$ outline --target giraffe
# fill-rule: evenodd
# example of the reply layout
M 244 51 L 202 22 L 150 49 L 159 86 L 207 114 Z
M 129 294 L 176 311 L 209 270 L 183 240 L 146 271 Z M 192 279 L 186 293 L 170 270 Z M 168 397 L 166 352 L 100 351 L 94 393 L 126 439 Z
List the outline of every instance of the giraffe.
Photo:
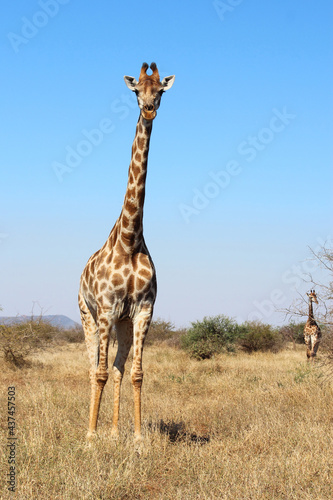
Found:
M 134 395 L 134 435 L 136 441 L 141 442 L 141 390 L 143 377 L 142 358 L 144 342 L 152 317 L 157 288 L 155 268 L 147 248 L 143 235 L 143 212 L 148 153 L 153 120 L 155 119 L 163 92 L 171 88 L 175 79 L 174 75 L 166 77 L 161 81 L 156 64 L 152 63 L 150 67 L 152 74 L 147 74 L 148 64 L 143 62 L 138 82 L 134 77 L 124 76 L 127 87 L 136 94 L 140 112 L 133 144 L 126 192 L 121 213 L 102 248 L 92 255 L 88 261 L 81 276 L 79 294 L 79 306 L 90 365 L 91 400 L 89 417 L 88 440 L 96 434 L 98 416 L 103 390 L 108 378 L 108 349 L 112 327 L 116 330 L 117 344 L 117 351 L 113 366 L 114 390 L 114 402 L 111 435 L 117 438 L 120 401 L 120 391 L 125 365 L 130 349 L 133 343 L 133 360 L 131 370 L 131 379 Z
M 307 359 L 313 362 L 318 350 L 319 345 L 322 336 L 320 328 L 316 322 L 313 315 L 313 302 L 318 303 L 316 294 L 314 290 L 310 290 L 310 292 L 306 294 L 309 298 L 309 308 L 308 319 L 305 325 L 304 330 L 304 339 L 307 346 Z

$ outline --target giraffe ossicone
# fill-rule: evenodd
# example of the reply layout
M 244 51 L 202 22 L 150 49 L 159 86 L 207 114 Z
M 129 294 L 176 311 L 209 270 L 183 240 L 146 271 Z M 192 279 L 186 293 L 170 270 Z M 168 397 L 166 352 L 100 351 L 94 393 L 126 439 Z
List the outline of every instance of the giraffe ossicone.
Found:
M 136 93 L 140 112 L 133 144 L 131 160 L 128 173 L 128 182 L 121 213 L 103 247 L 90 257 L 81 276 L 79 294 L 79 306 L 90 365 L 91 399 L 90 406 L 88 439 L 96 433 L 98 416 L 103 390 L 108 378 L 108 352 L 111 330 L 115 328 L 118 343 L 116 357 L 113 364 L 114 396 L 113 421 L 111 435 L 118 436 L 118 426 L 121 384 L 124 372 L 124 367 L 131 347 L 133 344 L 133 361 L 131 371 L 131 377 L 134 394 L 134 411 L 135 437 L 138 442 L 141 438 L 141 391 L 143 376 L 142 361 L 143 345 L 152 317 L 157 288 L 155 268 L 143 236 L 143 212 L 149 145 L 153 122 L 163 93 L 173 85 L 175 75 L 166 77 L 161 82 L 156 64 L 151 63 L 152 75 L 147 75 L 148 63 L 143 63 L 138 82 L 134 77 L 124 76 L 125 82 L 129 89 Z

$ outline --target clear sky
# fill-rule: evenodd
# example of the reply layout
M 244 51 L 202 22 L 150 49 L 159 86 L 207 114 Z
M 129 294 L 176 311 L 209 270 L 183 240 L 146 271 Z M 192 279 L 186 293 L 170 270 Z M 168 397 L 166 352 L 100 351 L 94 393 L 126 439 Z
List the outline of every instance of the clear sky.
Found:
M 161 77 L 176 74 L 174 86 L 165 94 L 153 126 L 149 157 L 144 222 L 145 238 L 157 270 L 158 288 L 155 315 L 182 326 L 208 315 L 225 314 L 241 320 L 258 319 L 279 325 L 285 318 L 274 309 L 288 306 L 292 300 L 307 289 L 299 277 L 307 271 L 319 272 L 309 260 L 310 249 L 332 239 L 332 25 L 332 2 L 274 0 L 174 1 L 79 2 L 72 0 L 17 0 L 3 5 L 0 26 L 2 65 L 1 94 L 0 303 L 3 315 L 28 314 L 36 300 L 47 314 L 64 314 L 78 321 L 77 293 L 80 275 L 90 255 L 102 246 L 121 210 L 138 112 L 134 95 L 126 87 L 122 75 L 138 76 L 142 62 L 157 62 Z

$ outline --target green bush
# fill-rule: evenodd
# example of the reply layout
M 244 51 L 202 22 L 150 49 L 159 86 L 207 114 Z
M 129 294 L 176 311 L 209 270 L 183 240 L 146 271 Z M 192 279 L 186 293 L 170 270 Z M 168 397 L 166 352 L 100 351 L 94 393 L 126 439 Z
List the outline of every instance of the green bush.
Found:
M 210 358 L 215 354 L 223 351 L 232 352 L 239 337 L 242 335 L 243 327 L 238 325 L 233 319 L 223 315 L 219 315 L 214 317 L 206 317 L 201 321 L 192 322 L 192 327 L 181 337 L 181 346 L 188 351 L 190 356 L 200 360 Z
M 264 324 L 257 321 L 253 321 L 251 322 L 245 322 L 243 325 L 244 330 L 242 335 L 238 342 L 239 346 L 243 349 L 248 352 L 266 351 L 277 352 L 283 348 L 284 343 L 284 339 L 279 329 L 277 329 L 268 324 Z

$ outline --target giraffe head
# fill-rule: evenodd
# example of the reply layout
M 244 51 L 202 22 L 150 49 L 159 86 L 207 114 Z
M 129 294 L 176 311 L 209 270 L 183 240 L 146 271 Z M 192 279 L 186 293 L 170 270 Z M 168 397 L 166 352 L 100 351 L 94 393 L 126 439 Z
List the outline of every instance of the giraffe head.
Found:
M 156 116 L 158 107 L 159 109 L 162 94 L 173 85 L 175 77 L 174 75 L 166 77 L 161 81 L 157 67 L 155 63 L 151 63 L 150 68 L 152 71 L 152 75 L 147 75 L 148 63 L 143 63 L 138 82 L 134 77 L 128 76 L 124 76 L 125 82 L 128 88 L 136 93 L 139 107 L 142 115 L 145 120 L 153 120 Z
M 318 303 L 317 297 L 315 291 L 316 290 L 310 290 L 310 292 L 307 292 L 307 296 L 308 296 L 310 301 L 315 302 L 317 305 Z

